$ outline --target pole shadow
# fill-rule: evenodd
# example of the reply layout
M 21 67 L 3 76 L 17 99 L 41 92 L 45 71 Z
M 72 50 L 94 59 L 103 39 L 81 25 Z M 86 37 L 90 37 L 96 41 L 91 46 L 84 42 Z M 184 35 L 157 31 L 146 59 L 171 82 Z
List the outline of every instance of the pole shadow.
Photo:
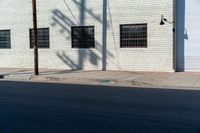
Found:
M 61 59 L 67 66 L 74 70 L 79 70 L 84 69 L 86 60 L 90 62 L 93 65 L 97 67 L 100 66 L 100 61 L 101 59 L 102 66 L 102 70 L 106 70 L 107 63 L 106 65 L 107 56 L 112 57 L 114 56 L 111 52 L 107 51 L 107 27 L 108 29 L 107 12 L 108 8 L 107 7 L 107 0 L 103 0 L 102 15 L 97 15 L 92 8 L 87 6 L 87 0 L 71 0 L 72 3 L 76 6 L 79 11 L 79 18 L 77 19 L 74 14 L 67 2 L 63 0 L 65 3 L 67 8 L 71 14 L 71 16 L 67 15 L 59 9 L 56 9 L 52 10 L 52 27 L 60 27 L 60 33 L 66 37 L 66 40 L 70 41 L 71 39 L 71 26 L 86 26 L 86 15 L 88 15 L 92 17 L 97 22 L 102 26 L 102 42 L 97 42 L 99 41 L 95 40 L 95 48 L 82 49 L 78 49 L 74 50 L 77 51 L 78 61 L 76 61 L 67 55 L 66 50 L 58 50 L 56 53 L 57 57 Z

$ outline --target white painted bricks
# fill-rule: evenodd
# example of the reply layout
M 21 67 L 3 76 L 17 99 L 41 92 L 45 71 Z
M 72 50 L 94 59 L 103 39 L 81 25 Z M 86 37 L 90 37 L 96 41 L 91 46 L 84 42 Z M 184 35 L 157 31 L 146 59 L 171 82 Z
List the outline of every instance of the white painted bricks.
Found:
M 105 0 L 85 0 L 85 9 L 81 5 L 81 0 L 65 0 L 66 4 L 63 0 L 37 0 L 38 28 L 49 28 L 50 32 L 50 49 L 39 49 L 39 63 L 40 68 L 59 69 L 73 69 L 96 70 L 102 70 L 102 54 L 106 54 L 107 59 L 107 70 L 138 71 L 173 71 L 173 25 L 168 24 L 161 26 L 159 24 L 162 13 L 168 20 L 173 20 L 173 0 L 108 0 L 107 19 L 108 24 L 107 27 L 106 46 L 108 52 L 104 53 L 102 52 L 103 32 L 103 8 Z M 9 0 L 0 2 L 0 29 L 11 29 L 11 49 L 0 49 L 0 54 L 1 58 L 0 63 L 0 67 L 17 68 L 33 68 L 33 49 L 30 49 L 29 38 L 29 29 L 32 28 L 32 9 L 31 0 Z M 148 48 L 120 48 L 120 43 L 119 28 L 120 24 L 133 24 L 136 23 L 148 23 Z M 71 26 L 75 25 L 95 25 L 95 33 L 96 47 L 93 49 L 71 49 Z

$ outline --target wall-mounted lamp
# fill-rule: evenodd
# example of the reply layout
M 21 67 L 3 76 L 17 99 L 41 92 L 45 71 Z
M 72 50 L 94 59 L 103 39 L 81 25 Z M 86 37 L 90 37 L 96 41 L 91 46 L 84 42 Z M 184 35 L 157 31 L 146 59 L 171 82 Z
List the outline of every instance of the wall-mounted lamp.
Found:
M 171 22 L 166 19 L 162 14 L 161 17 L 160 25 L 164 25 L 166 22 L 170 24 L 173 24 L 175 22 Z

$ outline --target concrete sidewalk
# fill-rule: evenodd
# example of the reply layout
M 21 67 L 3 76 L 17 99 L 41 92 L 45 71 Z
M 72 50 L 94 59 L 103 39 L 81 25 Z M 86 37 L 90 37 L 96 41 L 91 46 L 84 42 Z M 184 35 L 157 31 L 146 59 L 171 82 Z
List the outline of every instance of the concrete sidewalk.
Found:
M 40 75 L 38 76 L 34 76 L 33 70 L 29 69 L 14 69 L 0 68 L 0 77 L 1 79 L 10 80 L 20 80 L 43 81 L 54 82 L 71 83 L 92 84 L 100 84 L 119 85 L 143 87 L 187 87 L 200 88 L 200 73 L 194 73 L 182 72 L 178 73 L 146 72 L 132 72 L 110 71 L 80 71 L 58 70 L 47 70 L 41 69 L 40 71 Z

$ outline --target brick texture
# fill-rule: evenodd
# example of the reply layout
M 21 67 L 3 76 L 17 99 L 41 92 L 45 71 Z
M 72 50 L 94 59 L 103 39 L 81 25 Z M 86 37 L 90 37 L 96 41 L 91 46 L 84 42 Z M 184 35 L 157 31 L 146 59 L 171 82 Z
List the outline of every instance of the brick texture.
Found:
M 106 64 L 107 70 L 136 71 L 173 71 L 173 25 L 168 24 L 161 26 L 159 24 L 162 14 L 169 20 L 173 20 L 173 0 L 94 0 L 37 0 L 38 28 L 50 28 L 50 49 L 39 49 L 39 64 L 40 68 L 59 69 L 72 69 L 95 70 L 101 70 L 104 61 L 106 58 Z M 0 54 L 1 58 L 0 63 L 0 67 L 15 68 L 33 68 L 33 49 L 30 49 L 29 38 L 29 29 L 32 28 L 32 9 L 31 0 L 5 0 L 0 2 L 0 30 L 7 29 L 11 29 L 11 49 L 0 49 Z M 119 24 L 133 24 L 136 23 L 148 23 L 148 48 L 120 48 L 119 29 Z M 95 25 L 95 49 L 71 49 L 71 26 L 75 25 Z M 105 5 L 107 5 L 107 13 L 103 11 Z M 103 33 L 103 29 L 107 31 Z

